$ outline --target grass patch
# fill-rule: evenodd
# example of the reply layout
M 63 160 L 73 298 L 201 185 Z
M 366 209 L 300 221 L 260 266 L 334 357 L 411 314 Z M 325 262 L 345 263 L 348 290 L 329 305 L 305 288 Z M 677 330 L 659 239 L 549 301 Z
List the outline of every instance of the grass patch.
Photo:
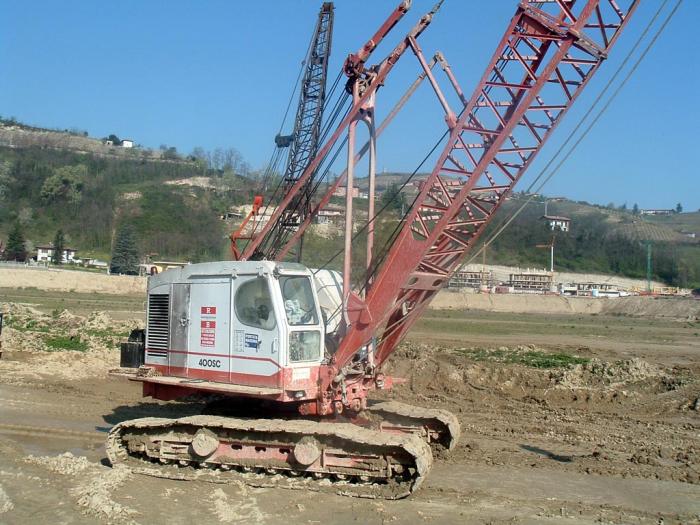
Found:
M 116 331 L 109 329 L 96 329 L 86 328 L 83 332 L 88 335 L 105 339 L 114 338 L 123 338 L 128 337 L 130 332 L 123 332 Z
M 79 337 L 62 336 L 45 337 L 44 342 L 50 351 L 62 351 L 64 350 L 84 352 L 88 350 L 88 344 Z
M 49 331 L 48 328 L 39 325 L 37 321 L 33 319 L 27 320 L 26 322 L 22 323 L 18 321 L 12 317 L 6 317 L 4 323 L 6 327 L 11 328 L 20 332 L 41 332 L 46 333 Z
M 569 368 L 575 365 L 588 363 L 591 359 L 572 355 L 560 353 L 549 353 L 533 350 L 505 349 L 502 348 L 494 350 L 478 348 L 476 349 L 463 349 L 459 351 L 474 361 L 484 361 L 511 364 L 520 364 L 526 366 L 540 369 L 563 368 Z

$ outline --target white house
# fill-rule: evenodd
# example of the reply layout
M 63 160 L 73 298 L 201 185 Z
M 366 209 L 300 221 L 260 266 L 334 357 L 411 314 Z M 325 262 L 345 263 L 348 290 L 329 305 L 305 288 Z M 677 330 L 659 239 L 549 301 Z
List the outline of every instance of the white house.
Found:
M 38 246 L 36 247 L 37 251 L 37 262 L 43 262 L 50 261 L 53 255 L 54 251 L 53 244 L 48 244 L 50 245 Z M 62 255 L 62 263 L 71 263 L 75 262 L 75 257 L 77 250 L 70 248 L 64 248 Z
M 674 214 L 675 210 L 669 209 L 640 209 L 639 211 L 640 215 L 648 215 L 663 216 L 670 215 Z
M 134 146 L 134 141 L 130 139 L 123 139 L 121 145 L 121 147 L 126 148 L 133 148 Z
M 551 230 L 553 231 L 557 229 L 563 232 L 569 232 L 571 219 L 563 216 L 544 215 L 542 218 L 546 220 Z
M 345 215 L 344 209 L 332 206 L 328 206 L 327 208 L 319 210 L 316 219 L 317 224 L 325 224 L 342 221 Z
M 334 190 L 333 195 L 333 196 L 338 197 L 345 197 L 346 195 L 346 189 L 348 189 L 344 186 L 340 186 Z M 351 191 L 351 196 L 354 198 L 359 198 L 360 194 L 359 187 L 355 186 L 354 185 Z

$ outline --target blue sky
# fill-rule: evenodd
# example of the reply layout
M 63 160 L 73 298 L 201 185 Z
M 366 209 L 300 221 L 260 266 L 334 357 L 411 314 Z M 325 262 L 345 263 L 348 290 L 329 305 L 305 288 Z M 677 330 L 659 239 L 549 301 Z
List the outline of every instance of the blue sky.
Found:
M 153 148 L 165 143 L 187 154 L 195 147 L 236 147 L 254 168 L 262 168 L 268 159 L 321 2 L 305 0 L 231 1 L 170 1 L 70 2 L 0 0 L 3 26 L 0 35 L 0 114 L 40 126 L 84 129 L 97 138 L 113 133 Z M 677 15 L 608 112 L 544 192 L 599 203 L 637 203 L 642 207 L 671 207 L 680 201 L 687 211 L 700 209 L 700 186 L 697 162 L 693 161 L 698 134 L 700 75 L 693 37 L 700 1 L 686 0 Z M 438 49 L 444 51 L 465 91 L 470 93 L 515 9 L 516 0 L 448 0 L 420 42 L 428 56 Z M 422 89 L 379 145 L 379 167 L 392 171 L 412 171 L 443 130 L 440 109 L 428 89 Z M 398 2 L 394 0 L 337 0 L 330 77 L 334 78 L 346 55 L 360 47 Z M 653 14 L 661 0 L 645 0 L 608 61 L 586 90 L 521 184 L 521 190 L 546 161 L 591 102 Z M 414 57 L 406 55 L 379 94 L 380 113 L 388 109 L 418 71 Z M 391 35 L 391 46 L 432 5 L 432 1 L 414 0 L 412 10 Z M 390 47 L 385 45 L 377 51 L 377 60 Z

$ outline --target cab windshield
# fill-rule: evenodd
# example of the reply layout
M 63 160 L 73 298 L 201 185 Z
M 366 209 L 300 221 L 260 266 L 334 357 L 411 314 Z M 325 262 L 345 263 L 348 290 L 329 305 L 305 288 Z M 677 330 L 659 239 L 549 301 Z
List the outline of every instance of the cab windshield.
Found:
M 279 281 L 284 303 L 285 310 L 288 323 L 293 326 L 306 325 L 314 325 L 318 324 L 318 320 L 313 292 L 309 278 L 305 276 L 280 276 Z

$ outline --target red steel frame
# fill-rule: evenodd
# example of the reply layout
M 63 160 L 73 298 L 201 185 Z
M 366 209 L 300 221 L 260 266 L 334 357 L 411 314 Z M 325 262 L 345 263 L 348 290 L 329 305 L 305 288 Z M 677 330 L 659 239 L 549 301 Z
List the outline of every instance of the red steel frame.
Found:
M 233 232 L 231 234 L 229 238 L 231 242 L 230 247 L 232 256 L 234 260 L 240 260 L 242 255 L 241 251 L 238 247 L 238 240 L 251 240 L 256 227 L 256 218 L 263 203 L 263 197 L 259 195 L 255 196 L 251 211 L 249 213 L 238 228 Z M 244 235 L 244 231 L 248 223 L 252 219 L 253 221 L 253 225 L 251 229 L 251 233 Z
M 290 206 L 295 196 L 304 186 L 346 129 L 359 117 L 361 111 L 367 104 L 370 99 L 383 84 L 387 76 L 399 59 L 409 47 L 408 38 L 401 41 L 381 64 L 373 71 L 363 76 L 364 63 L 379 43 L 407 12 L 410 6 L 411 1 L 403 0 L 375 34 L 361 49 L 358 53 L 352 54 L 347 58 L 344 68 L 346 72 L 354 82 L 365 81 L 361 95 L 354 99 L 353 104 L 345 117 L 328 140 L 319 150 L 316 156 L 279 204 L 266 225 L 245 247 L 241 259 L 247 260 L 255 256 L 258 249 L 272 229 L 279 226 L 280 218 Z M 418 38 L 431 22 L 434 10 L 422 17 L 408 34 L 414 38 Z
M 529 0 L 521 2 L 485 72 L 471 97 L 466 100 L 450 68 L 445 72 L 462 105 L 458 114 L 452 110 L 436 79 L 429 70 L 417 40 L 409 35 L 407 40 L 425 72 L 445 112 L 449 131 L 448 141 L 416 200 L 402 230 L 391 247 L 364 300 L 354 297 L 354 305 L 363 315 L 356 315 L 340 345 L 323 385 L 329 389 L 335 375 L 357 351 L 374 337 L 378 340 L 374 363 L 381 366 L 437 292 L 449 279 L 515 184 L 520 179 L 558 123 L 604 60 L 639 1 L 628 0 L 628 8 L 620 9 L 615 0 L 555 0 L 547 3 Z

